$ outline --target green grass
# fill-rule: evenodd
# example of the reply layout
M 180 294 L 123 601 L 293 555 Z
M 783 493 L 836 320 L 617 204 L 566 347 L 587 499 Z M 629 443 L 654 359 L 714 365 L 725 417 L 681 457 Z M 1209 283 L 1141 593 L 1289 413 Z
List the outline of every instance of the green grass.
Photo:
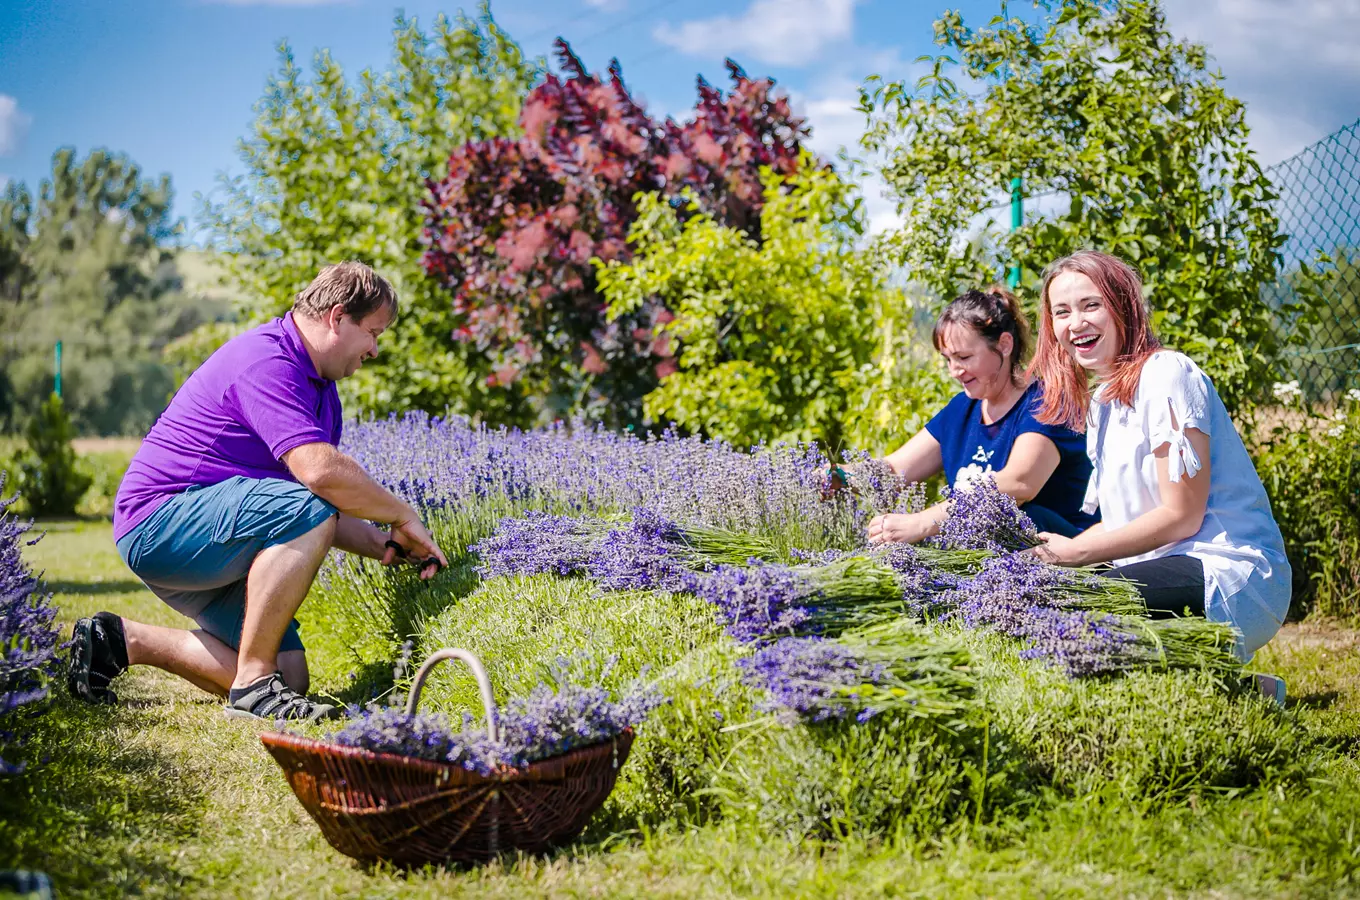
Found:
M 1287 717 L 1259 715 L 1250 706 L 1198 724 L 1165 703 L 1178 697 L 1188 710 L 1199 690 L 1192 677 L 1160 690 L 1132 678 L 1113 692 L 1065 692 L 1070 704 L 1099 704 L 1081 712 L 1046 706 L 1037 699 L 1062 687 L 1026 669 L 995 679 L 993 735 L 1057 759 L 1066 783 L 978 822 L 957 820 L 944 832 L 869 838 L 856 833 L 837 844 L 787 840 L 779 823 L 756 816 L 682 827 L 642 823 L 625 832 L 596 827 L 589 840 L 545 857 L 510 857 L 482 868 L 405 873 L 363 868 L 331 850 L 297 803 L 251 726 L 222 718 L 216 701 L 162 673 L 139 670 L 119 681 L 124 702 L 115 708 L 84 708 L 59 695 L 31 722 L 33 738 L 13 756 L 31 763 L 27 773 L 0 782 L 0 866 L 46 870 L 61 897 L 448 897 L 900 896 L 905 897 L 1360 897 L 1360 767 L 1360 633 L 1324 626 L 1290 627 L 1263 655 L 1261 668 L 1284 673 L 1297 700 Z M 497 631 L 502 617 L 513 618 L 516 585 L 500 581 L 448 604 L 432 603 L 419 624 L 431 639 L 501 648 L 493 665 L 507 689 L 548 646 L 621 645 L 629 627 L 671 642 L 638 652 L 657 668 L 686 657 L 685 639 L 708 626 L 695 618 L 663 619 L 637 595 L 625 595 L 607 606 L 563 583 L 556 613 L 522 627 L 553 639 L 534 641 Z M 63 623 L 101 608 L 170 626 L 185 623 L 137 585 L 115 554 L 107 523 L 72 522 L 54 525 L 28 556 L 56 587 Z M 808 752 L 832 753 L 848 771 L 874 747 L 764 748 L 746 758 L 751 805 L 764 809 L 756 790 L 816 793 L 777 762 Z M 349 692 L 356 658 L 343 641 L 303 617 L 319 687 Z M 1187 791 L 1167 783 L 1158 748 L 1198 748 L 1195 765 L 1223 774 L 1218 789 Z M 432 700 L 451 707 L 463 703 L 466 685 L 450 671 L 437 678 Z M 1266 784 L 1258 777 L 1241 777 L 1240 759 L 1258 759 Z M 1223 728 L 1236 731 L 1216 744 L 1210 738 Z M 616 613 L 632 609 L 631 627 Z

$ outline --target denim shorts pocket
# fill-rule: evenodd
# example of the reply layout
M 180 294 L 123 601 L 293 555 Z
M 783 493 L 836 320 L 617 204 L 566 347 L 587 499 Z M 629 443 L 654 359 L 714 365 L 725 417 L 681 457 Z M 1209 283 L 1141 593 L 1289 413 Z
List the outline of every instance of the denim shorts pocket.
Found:
M 248 480 L 241 476 L 236 476 L 226 481 L 213 486 L 218 495 L 228 495 L 220 498 L 221 502 L 214 502 L 214 521 L 209 541 L 215 544 L 225 544 L 235 539 L 236 535 L 237 520 L 246 491 Z M 214 496 L 214 501 L 219 501 L 219 497 Z

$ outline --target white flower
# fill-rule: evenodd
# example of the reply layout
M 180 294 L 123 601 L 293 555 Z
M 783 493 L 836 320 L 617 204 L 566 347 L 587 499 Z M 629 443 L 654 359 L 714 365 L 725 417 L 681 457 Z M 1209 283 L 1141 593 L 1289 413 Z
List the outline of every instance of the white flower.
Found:
M 1348 390 L 1346 395 L 1348 399 L 1354 402 L 1360 402 L 1360 388 L 1354 388 L 1349 390 Z
M 1336 411 L 1332 417 L 1333 420 L 1343 422 L 1347 420 L 1347 414 L 1343 411 Z
M 1345 430 L 1345 425 L 1337 425 L 1327 430 L 1327 434 L 1332 437 L 1337 437 L 1343 434 Z
M 1293 380 L 1286 383 L 1274 383 L 1272 390 L 1273 394 L 1277 400 L 1286 402 L 1302 395 L 1298 380 Z

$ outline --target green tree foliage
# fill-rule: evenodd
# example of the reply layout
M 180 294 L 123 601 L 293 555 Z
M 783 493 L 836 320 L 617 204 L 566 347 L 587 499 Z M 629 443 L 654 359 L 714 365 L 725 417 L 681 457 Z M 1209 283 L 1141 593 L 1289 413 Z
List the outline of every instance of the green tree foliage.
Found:
M 36 415 L 30 419 L 26 431 L 26 451 L 18 460 L 16 489 L 26 502 L 30 513 L 35 516 L 73 515 L 77 504 L 91 484 L 92 478 L 78 466 L 76 455 L 71 443 L 73 432 L 71 419 L 58 395 L 53 392 L 41 406 Z
M 449 150 L 464 143 L 515 133 L 520 102 L 541 69 L 499 28 L 484 6 L 480 18 L 437 19 L 432 33 L 423 32 L 415 20 L 396 17 L 392 64 L 383 72 L 364 71 L 354 83 L 326 50 L 317 54 L 310 79 L 298 65 L 287 43 L 280 46 L 281 66 L 257 104 L 252 134 L 239 145 L 244 174 L 221 182 L 221 200 L 204 202 L 202 212 L 230 273 L 250 302 L 244 318 L 251 322 L 281 314 L 323 265 L 351 258 L 367 262 L 394 283 L 401 299 L 402 315 L 383 344 L 383 356 L 345 384 L 362 410 L 485 411 L 492 419 L 514 419 L 517 396 L 500 389 L 487 393 L 487 367 L 469 346 L 452 339 L 456 322 L 446 294 L 428 278 L 420 265 L 427 179 L 446 173 Z M 209 353 L 224 335 L 215 334 L 198 343 Z
M 15 429 L 36 412 L 53 388 L 53 346 L 59 338 L 64 346 L 63 393 L 76 430 L 82 433 L 127 434 L 144 432 L 165 405 L 174 383 L 159 358 L 162 346 L 220 313 L 217 304 L 187 295 L 176 262 L 173 241 L 178 226 L 169 218 L 172 194 L 168 176 L 148 180 L 127 156 L 96 150 L 80 160 L 71 148 L 56 151 L 51 176 L 40 183 L 35 196 L 24 183 L 9 183 L 0 202 L 0 354 L 6 384 L 0 386 L 0 418 Z
M 645 413 L 654 422 L 668 422 L 743 446 L 762 441 L 817 439 L 837 447 L 862 368 L 873 364 L 875 318 L 901 297 L 886 286 L 886 268 L 876 251 L 855 249 L 862 227 L 847 190 L 833 172 L 805 164 L 788 181 L 767 171 L 759 242 L 739 228 L 722 225 L 709 213 L 696 212 L 684 223 L 668 199 L 653 193 L 640 198 L 639 218 L 629 232 L 634 258 L 600 264 L 597 278 L 611 317 L 625 316 L 657 297 L 675 318 L 660 327 L 660 335 L 675 342 L 676 356 L 658 387 L 644 398 Z
M 942 298 L 996 279 L 1011 260 L 1021 263 L 1029 290 L 1049 261 L 1085 246 L 1117 254 L 1141 268 L 1161 338 L 1200 361 L 1232 410 L 1260 395 L 1272 382 L 1280 346 L 1260 290 L 1274 279 L 1283 240 L 1271 205 L 1274 195 L 1248 144 L 1243 104 L 1226 93 L 1202 46 L 1177 40 L 1168 32 L 1161 5 L 1153 0 L 1065 0 L 1038 26 L 1002 13 L 981 29 L 968 28 L 957 11 L 936 21 L 936 40 L 945 50 L 915 88 L 871 78 L 862 91 L 862 106 L 871 118 L 864 146 L 887 157 L 882 172 L 896 197 L 905 223 L 895 243 L 900 261 Z M 1022 177 L 1027 195 L 1048 195 L 1059 211 L 1034 216 L 1014 234 L 998 234 L 990 221 L 978 236 L 977 220 L 1005 198 L 1014 177 Z
M 796 168 L 807 129 L 769 79 L 751 79 L 729 59 L 732 88 L 726 95 L 700 79 L 693 117 L 683 124 L 655 121 L 630 93 L 614 60 L 607 78 L 590 73 L 560 38 L 557 47 L 565 77 L 550 75 L 526 97 L 520 119 L 524 138 L 470 143 L 454 151 L 446 178 L 436 184 L 430 207 L 428 269 L 448 288 L 467 339 L 491 354 L 498 384 L 523 383 L 546 401 L 540 415 L 547 420 L 577 410 L 616 426 L 636 424 L 641 417 L 641 398 L 656 385 L 656 368 L 667 366 L 667 343 L 654 340 L 656 324 L 671 315 L 662 304 L 647 299 L 607 318 L 591 261 L 628 259 L 628 231 L 638 215 L 638 195 L 656 191 L 679 205 L 682 192 L 690 197 L 689 206 L 724 224 L 758 236 L 762 166 L 786 177 Z

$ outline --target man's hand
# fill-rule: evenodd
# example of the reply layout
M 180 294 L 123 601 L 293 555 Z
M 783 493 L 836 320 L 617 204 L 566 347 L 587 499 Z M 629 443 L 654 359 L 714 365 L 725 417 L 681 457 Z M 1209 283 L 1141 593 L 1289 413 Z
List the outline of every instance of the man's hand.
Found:
M 435 575 L 438 570 L 424 565 L 425 561 L 432 558 L 437 559 L 441 567 L 448 567 L 448 562 L 443 552 L 437 545 L 428 531 L 417 517 L 406 521 L 394 524 L 390 532 L 391 540 L 405 549 L 407 557 L 411 558 L 417 565 L 421 565 L 420 578 L 427 580 Z M 389 545 L 385 550 L 382 559 L 382 564 L 388 566 L 394 565 L 402 557 Z
M 868 528 L 868 540 L 870 544 L 887 543 L 918 543 L 930 535 L 933 524 L 932 520 L 921 514 L 894 514 L 877 515 L 870 522 Z

